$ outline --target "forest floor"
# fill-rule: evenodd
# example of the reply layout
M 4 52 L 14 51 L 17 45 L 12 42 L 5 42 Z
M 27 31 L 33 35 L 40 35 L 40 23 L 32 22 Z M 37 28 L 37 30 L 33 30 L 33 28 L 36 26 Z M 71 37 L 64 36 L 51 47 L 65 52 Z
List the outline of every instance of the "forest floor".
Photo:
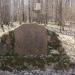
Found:
M 45 27 L 48 29 L 57 33 L 59 36 L 58 38 L 61 40 L 62 44 L 66 51 L 66 54 L 69 55 L 70 58 L 72 62 L 75 62 L 75 37 L 74 32 L 75 34 L 74 30 L 75 31 L 74 27 L 67 27 L 63 28 L 66 30 L 61 32 L 63 33 L 60 33 L 60 26 L 55 25 L 51 24 L 49 24 Z M 8 27 L 4 25 L 4 31 L 5 29 L 4 33 L 3 31 L 0 27 L 0 36 L 1 36 L 9 31 L 13 30 L 19 27 L 20 25 L 20 24 L 15 22 L 14 24 L 13 22 L 13 26 L 9 26 L 9 29 Z M 73 29 L 72 30 L 72 28 L 73 28 Z

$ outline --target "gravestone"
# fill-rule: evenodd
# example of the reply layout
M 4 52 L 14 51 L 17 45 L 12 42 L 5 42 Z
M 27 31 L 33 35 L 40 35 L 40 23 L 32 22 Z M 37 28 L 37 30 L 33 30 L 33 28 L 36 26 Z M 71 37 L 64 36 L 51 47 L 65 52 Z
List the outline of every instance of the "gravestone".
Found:
M 37 56 L 42 55 L 47 55 L 47 38 L 48 34 L 47 36 L 47 31 L 45 27 L 35 24 L 25 24 L 19 27 L 14 30 L 15 38 L 15 52 L 19 54 L 20 55 L 39 55 Z

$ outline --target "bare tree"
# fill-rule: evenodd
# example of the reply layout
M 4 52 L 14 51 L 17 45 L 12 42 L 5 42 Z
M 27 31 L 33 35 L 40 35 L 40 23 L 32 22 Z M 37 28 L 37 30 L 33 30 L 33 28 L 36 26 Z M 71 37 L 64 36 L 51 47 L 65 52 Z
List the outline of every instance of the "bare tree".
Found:
M 0 26 L 4 32 L 4 30 L 2 22 L 2 0 L 0 0 Z
M 58 0 L 58 24 L 60 27 L 60 33 L 63 29 L 64 31 L 64 27 L 62 15 L 62 0 Z
M 23 23 L 24 21 L 24 14 L 25 16 L 24 11 L 24 0 L 21 0 L 21 6 L 22 18 Z
M 10 0 L 2 0 L 1 5 L 2 5 L 1 8 L 1 22 L 4 24 L 9 26 L 10 18 L 10 5 L 9 7 L 10 3 Z
M 44 23 L 48 24 L 48 0 L 46 0 L 46 22 Z
M 30 0 L 28 0 L 28 5 L 29 17 L 29 22 L 31 22 L 31 15 L 30 12 L 31 14 L 30 7 Z

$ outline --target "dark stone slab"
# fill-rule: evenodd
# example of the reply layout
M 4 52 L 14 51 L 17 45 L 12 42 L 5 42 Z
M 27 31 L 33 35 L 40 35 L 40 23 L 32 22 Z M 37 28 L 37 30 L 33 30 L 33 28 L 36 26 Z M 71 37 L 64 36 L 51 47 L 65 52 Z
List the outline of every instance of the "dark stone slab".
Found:
M 14 30 L 15 36 L 15 42 L 16 40 L 15 45 L 15 52 L 21 55 L 43 55 L 41 54 L 46 55 L 47 55 L 47 32 L 46 28 L 45 28 L 42 26 L 36 25 L 38 24 L 25 24 L 23 25 L 18 28 Z

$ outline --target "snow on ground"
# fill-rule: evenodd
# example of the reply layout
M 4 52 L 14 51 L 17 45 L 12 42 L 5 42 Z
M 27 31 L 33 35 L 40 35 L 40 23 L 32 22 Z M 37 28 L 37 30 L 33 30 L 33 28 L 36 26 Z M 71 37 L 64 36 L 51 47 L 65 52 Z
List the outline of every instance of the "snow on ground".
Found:
M 64 47 L 67 54 L 68 55 L 70 56 L 71 62 L 75 62 L 75 38 L 72 36 L 64 35 L 59 33 L 59 39 L 61 40 L 63 47 Z
M 4 33 L 2 29 L 1 27 L 0 29 L 0 38 L 3 34 L 7 33 L 6 34 L 10 31 L 15 29 L 20 26 L 18 22 L 14 22 L 13 25 L 14 26 L 9 26 L 9 27 L 5 25 L 3 25 L 4 29 Z
M 65 50 L 67 55 L 69 55 L 71 62 L 74 62 L 75 64 L 75 35 L 73 36 L 74 35 L 66 35 L 62 33 L 60 33 L 60 26 L 49 24 L 48 24 L 46 28 L 57 33 L 59 36 L 58 38 L 60 39 Z M 67 32 L 71 32 L 69 33 L 73 34 L 75 30 L 75 26 L 73 27 L 69 28 L 71 29 L 64 27 L 65 30 L 67 30 Z M 65 33 L 65 31 L 63 32 Z
M 12 26 L 11 24 L 9 27 L 5 25 L 3 25 L 4 31 L 4 33 L 2 29 L 1 27 L 0 29 L 0 37 L 4 34 L 6 33 L 7 35 L 8 32 L 17 28 L 20 26 L 19 22 L 14 22 Z M 26 23 L 21 23 L 24 24 Z M 27 22 L 26 24 L 28 24 Z

